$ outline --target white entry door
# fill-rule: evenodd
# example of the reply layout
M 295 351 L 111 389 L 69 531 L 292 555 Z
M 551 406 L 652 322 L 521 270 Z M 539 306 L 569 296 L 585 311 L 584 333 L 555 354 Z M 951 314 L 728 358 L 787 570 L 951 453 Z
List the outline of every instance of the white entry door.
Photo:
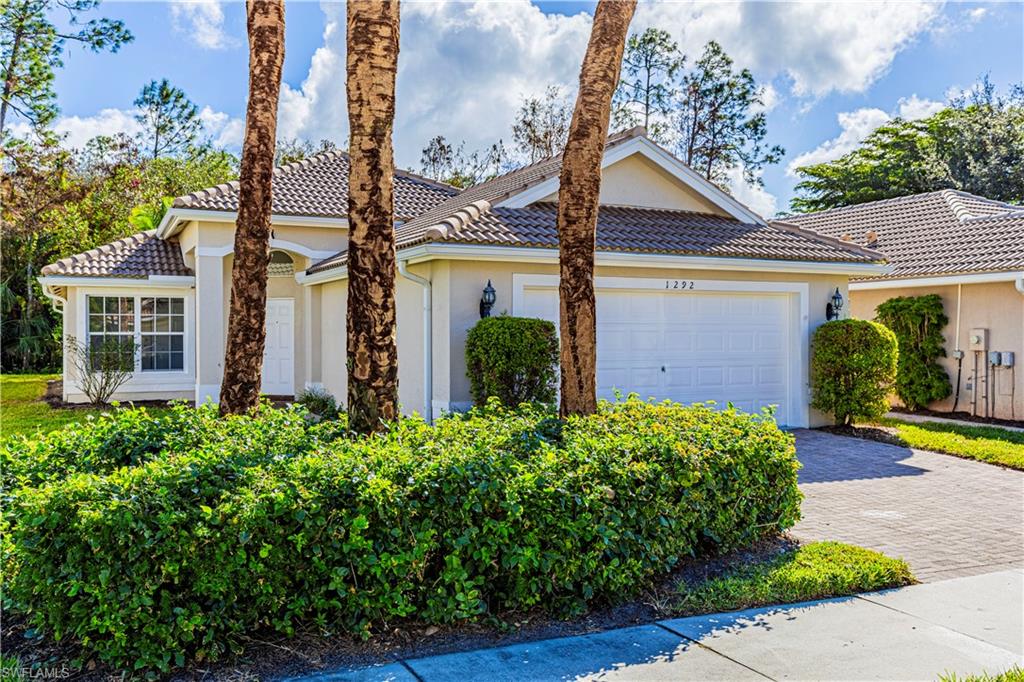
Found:
M 616 394 L 638 393 L 641 398 L 667 399 L 683 403 L 714 401 L 723 407 L 730 402 L 743 411 L 754 412 L 770 405 L 776 406 L 776 420 L 783 425 L 800 425 L 803 416 L 793 413 L 793 389 L 800 359 L 800 342 L 794 337 L 793 302 L 790 293 L 720 290 L 729 286 L 714 282 L 687 282 L 684 288 L 664 290 L 664 280 L 636 280 L 636 289 L 624 278 L 612 278 L 614 286 L 601 287 L 601 278 L 597 278 L 597 389 L 599 398 L 614 399 Z M 536 285 L 526 285 L 516 290 L 516 314 L 558 321 L 558 296 L 556 286 L 540 286 L 542 276 L 516 276 L 538 280 Z
M 266 325 L 266 334 L 261 393 L 274 396 L 290 396 L 294 394 L 294 300 L 290 298 L 271 298 L 267 300 Z

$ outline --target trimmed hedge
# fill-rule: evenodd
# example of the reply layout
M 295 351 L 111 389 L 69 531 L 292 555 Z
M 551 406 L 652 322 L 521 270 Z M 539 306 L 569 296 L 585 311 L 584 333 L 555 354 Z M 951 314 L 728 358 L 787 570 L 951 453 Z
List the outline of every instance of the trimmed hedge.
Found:
M 834 414 L 836 425 L 848 425 L 859 419 L 880 418 L 889 408 L 887 396 L 896 375 L 898 349 L 895 335 L 886 327 L 875 322 L 853 319 L 826 322 L 819 327 L 813 335 L 811 366 L 812 407 Z
M 377 627 L 407 617 L 440 624 L 532 607 L 571 614 L 595 599 L 613 599 L 637 593 L 651 577 L 669 570 L 684 557 L 734 549 L 791 527 L 800 516 L 793 440 L 768 417 L 670 404 L 649 404 L 635 400 L 601 406 L 597 415 L 560 422 L 538 407 L 507 411 L 496 404 L 429 425 L 417 419 L 404 419 L 383 434 L 363 438 L 310 428 L 301 410 L 261 409 L 256 416 L 216 420 L 212 409 L 178 410 L 161 420 L 133 411 L 121 412 L 80 429 L 9 446 L 4 456 L 21 485 L 5 502 L 5 593 L 11 604 L 54 635 L 74 637 L 105 661 L 121 667 L 169 669 L 190 659 L 213 659 L 237 645 L 241 634 L 268 627 L 290 635 L 300 625 L 369 635 Z M 65 473 L 47 476 L 22 458 L 39 456 Z M 145 443 L 123 458 L 111 454 L 120 430 L 123 443 Z M 71 466 L 75 451 L 85 453 L 89 465 Z
M 497 397 L 504 406 L 514 407 L 527 402 L 552 403 L 555 399 L 555 389 L 559 356 L 559 344 L 554 324 L 547 320 L 506 316 L 483 318 L 468 332 L 465 352 L 468 378 L 471 384 L 471 394 L 477 407 L 485 405 L 490 398 Z

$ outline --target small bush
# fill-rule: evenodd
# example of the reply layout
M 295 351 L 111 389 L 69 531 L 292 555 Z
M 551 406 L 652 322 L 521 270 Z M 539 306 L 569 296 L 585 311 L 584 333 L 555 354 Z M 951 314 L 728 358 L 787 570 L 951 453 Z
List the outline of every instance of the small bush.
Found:
M 947 397 L 952 393 L 950 380 L 944 368 L 936 360 L 946 356 L 945 341 L 942 330 L 948 322 L 940 295 L 931 294 L 923 296 L 891 298 L 876 307 L 877 320 L 893 331 L 899 343 L 899 358 L 895 386 L 896 394 L 908 409 L 915 410 Z
M 466 345 L 467 374 L 471 383 L 471 393 L 475 403 L 482 407 L 490 397 L 497 397 L 504 406 L 513 407 L 525 402 L 554 402 L 559 348 L 554 323 L 538 319 L 500 316 L 481 319 L 469 332 Z
M 243 634 L 267 627 L 289 635 L 301 626 L 365 635 L 405 617 L 436 623 L 481 619 L 507 610 L 540 607 L 558 613 L 576 612 L 595 599 L 617 599 L 641 591 L 649 579 L 690 556 L 733 549 L 790 528 L 800 515 L 793 439 L 765 416 L 631 400 L 600 406 L 598 414 L 558 422 L 550 411 L 528 406 L 512 412 L 493 405 L 429 424 L 409 418 L 372 437 L 342 436 L 337 421 L 310 427 L 299 410 L 259 412 L 214 423 L 206 411 L 195 417 L 180 409 L 163 422 L 167 435 L 144 419 L 145 438 L 135 437 L 137 416 L 119 414 L 84 427 L 81 444 L 95 452 L 111 442 L 118 423 L 130 431 L 124 441 L 164 442 L 155 453 L 148 445 L 129 457 L 105 456 L 86 468 L 63 465 L 64 475 L 21 477 L 43 483 L 18 487 L 5 507 L 5 595 L 16 608 L 56 636 L 71 636 L 104 660 L 121 667 L 169 669 L 190 659 L 210 659 L 237 645 Z M 8 454 L 10 460 L 39 455 L 59 463 L 70 459 L 71 435 L 61 434 Z
M 336 400 L 332 394 L 322 387 L 315 386 L 304 389 L 296 398 L 295 402 L 303 406 L 312 414 L 323 419 L 334 419 L 338 417 L 339 410 Z
M 833 414 L 837 425 L 852 424 L 855 420 L 877 418 L 888 410 L 887 394 L 895 376 L 897 361 L 897 342 L 892 332 L 881 324 L 862 320 L 848 319 L 828 322 L 817 328 L 812 341 L 811 380 L 813 397 L 811 406 Z
M 132 338 L 117 336 L 102 337 L 97 345 L 79 341 L 71 336 L 67 336 L 65 344 L 65 352 L 75 370 L 78 385 L 93 405 L 106 404 L 118 389 L 132 378 L 139 349 Z

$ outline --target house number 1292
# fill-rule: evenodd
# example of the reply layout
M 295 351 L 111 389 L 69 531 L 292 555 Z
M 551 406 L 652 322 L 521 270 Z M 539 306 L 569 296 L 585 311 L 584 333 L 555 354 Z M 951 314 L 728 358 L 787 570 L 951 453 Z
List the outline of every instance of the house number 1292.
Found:
M 681 280 L 666 280 L 665 285 L 665 289 L 677 289 L 681 290 L 686 289 L 694 289 L 695 281 Z

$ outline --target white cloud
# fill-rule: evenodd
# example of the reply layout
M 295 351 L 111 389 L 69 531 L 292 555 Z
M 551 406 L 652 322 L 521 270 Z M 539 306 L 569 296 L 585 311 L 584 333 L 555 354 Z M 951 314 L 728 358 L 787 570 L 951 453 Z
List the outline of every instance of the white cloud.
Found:
M 977 7 L 966 11 L 967 17 L 970 21 L 975 23 L 980 21 L 986 16 L 988 12 L 987 8 L 983 7 Z
M 921 98 L 914 94 L 909 97 L 900 99 L 897 104 L 896 115 L 906 120 L 914 120 L 926 118 L 947 107 L 943 102 Z
M 78 116 L 63 116 L 57 119 L 53 127 L 54 132 L 63 137 L 63 145 L 69 148 L 83 148 L 90 139 L 97 136 L 112 136 L 122 133 L 133 136 L 141 132 L 141 126 L 134 118 L 135 112 L 130 110 L 122 110 L 114 108 L 102 109 L 95 115 L 82 117 Z
M 877 108 L 863 108 L 848 112 L 841 112 L 836 115 L 841 130 L 838 136 L 822 143 L 814 149 L 796 156 L 787 166 L 787 175 L 795 177 L 797 167 L 827 162 L 841 157 L 854 150 L 873 131 L 896 117 L 913 120 L 927 117 L 946 107 L 943 103 L 919 97 L 915 93 L 909 97 L 901 98 L 893 112 L 889 113 Z
M 522 96 L 540 94 L 549 83 L 574 91 L 591 24 L 590 15 L 547 15 L 525 0 L 500 2 L 413 2 L 403 4 L 395 134 L 396 160 L 401 166 L 417 167 L 421 148 L 431 136 L 441 134 L 455 142 L 465 139 L 469 149 L 482 147 L 502 137 L 508 142 L 512 118 Z M 741 67 L 749 67 L 766 87 L 764 109 L 772 109 L 783 97 L 780 87 L 802 97 L 817 98 L 831 92 L 862 92 L 887 70 L 897 54 L 938 20 L 942 6 L 932 2 L 798 3 L 723 3 L 690 1 L 640 4 L 631 27 L 634 32 L 656 25 L 671 30 L 685 52 L 695 59 L 708 40 L 717 39 Z M 282 87 L 279 126 L 282 137 L 327 138 L 343 143 L 348 131 L 345 101 L 345 4 L 323 2 L 326 21 L 322 46 L 315 51 L 307 74 L 301 85 Z
M 799 155 L 790 162 L 786 173 L 793 176 L 797 167 L 826 162 L 836 159 L 854 150 L 867 135 L 890 120 L 889 114 L 877 108 L 864 108 L 849 112 L 841 112 L 837 116 L 841 131 L 838 136 L 821 144 L 817 148 Z
M 708 40 L 717 40 L 740 66 L 751 68 L 761 79 L 788 78 L 794 95 L 818 98 L 832 92 L 862 92 L 887 71 L 896 55 L 941 17 L 941 4 L 932 2 L 773 2 L 709 3 L 692 1 L 679 3 L 646 3 L 639 6 L 632 26 L 635 31 L 653 25 L 671 30 L 682 50 L 694 58 Z
M 176 0 L 169 5 L 174 28 L 177 32 L 190 36 L 194 43 L 205 49 L 222 49 L 235 46 L 239 41 L 224 31 L 224 14 L 222 4 L 217 0 Z
M 738 166 L 727 172 L 731 194 L 734 198 L 762 217 L 771 218 L 778 212 L 778 199 L 764 188 L 747 182 L 743 176 L 743 168 Z
M 114 108 L 107 108 L 91 116 L 62 116 L 57 119 L 51 129 L 62 138 L 63 146 L 70 149 L 81 149 L 91 139 L 97 136 L 112 136 L 123 133 L 132 138 L 142 132 L 142 126 L 135 120 L 136 110 L 125 110 Z M 216 145 L 237 151 L 241 144 L 244 132 L 244 119 L 232 117 L 223 112 L 215 112 L 208 106 L 200 110 L 199 117 L 203 123 L 205 135 Z M 12 135 L 26 137 L 31 134 L 31 126 L 22 122 L 18 122 L 11 126 Z
M 572 17 L 545 14 L 525 0 L 491 3 L 436 2 L 403 4 L 395 134 L 396 162 L 403 167 L 417 168 L 421 149 L 431 137 L 440 134 L 455 142 L 466 140 L 468 150 L 483 147 L 502 137 L 507 143 L 512 120 L 521 97 L 541 94 L 549 83 L 573 88 L 589 34 L 591 18 L 583 13 Z M 327 19 L 322 46 L 315 51 L 306 77 L 299 87 L 283 86 L 279 111 L 280 137 L 328 138 L 342 143 L 348 130 L 345 95 L 345 5 L 325 2 L 322 7 Z

